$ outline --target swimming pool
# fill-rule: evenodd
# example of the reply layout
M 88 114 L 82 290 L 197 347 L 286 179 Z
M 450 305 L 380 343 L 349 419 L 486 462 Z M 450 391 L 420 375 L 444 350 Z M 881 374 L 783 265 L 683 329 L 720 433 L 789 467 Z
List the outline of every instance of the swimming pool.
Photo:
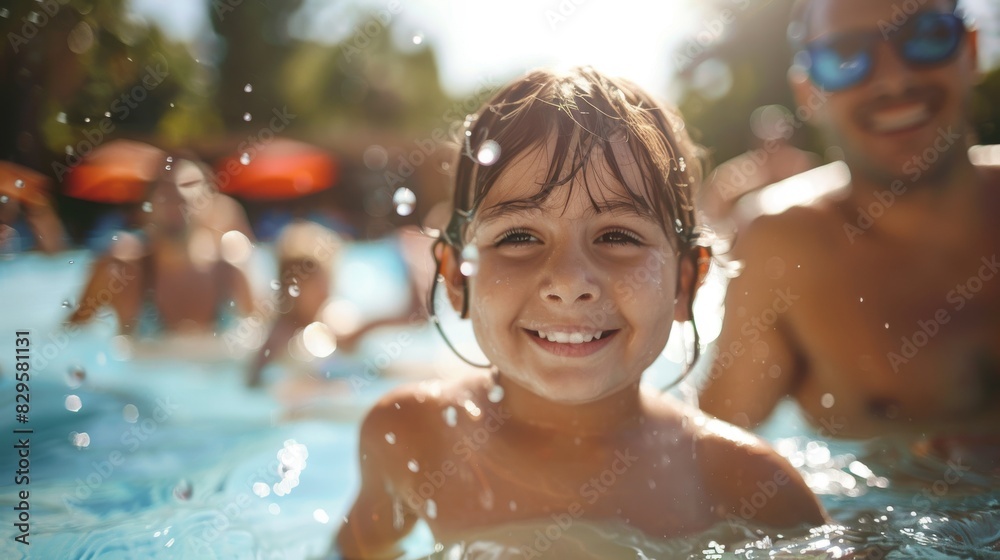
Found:
M 357 421 L 376 398 L 399 381 L 375 376 L 360 384 L 335 384 L 322 407 L 323 418 L 299 418 L 268 392 L 243 388 L 241 364 L 230 359 L 196 360 L 169 353 L 152 360 L 121 344 L 108 320 L 69 334 L 59 328 L 86 275 L 91 256 L 81 250 L 50 257 L 23 254 L 0 262 L 0 366 L 4 433 L 0 507 L 4 512 L 0 558 L 305 558 L 322 556 L 357 490 Z M 800 469 L 840 525 L 801 535 L 764 535 L 746 527 L 737 539 L 729 526 L 683 542 L 657 543 L 617 528 L 579 523 L 559 531 L 559 544 L 544 557 L 578 559 L 572 549 L 602 558 L 842 558 L 864 550 L 862 558 L 1000 558 L 994 543 L 1000 542 L 1000 493 L 996 479 L 941 460 L 912 456 L 904 446 L 890 443 L 825 442 L 786 407 L 763 433 Z M 348 251 L 344 265 L 352 282 L 342 290 L 374 315 L 401 303 L 390 294 L 403 292 L 403 273 L 382 248 L 371 246 Z M 499 558 L 499 551 L 552 528 L 544 521 L 482 533 L 474 542 L 438 548 L 424 528 L 410 538 L 410 557 Z M 31 372 L 29 423 L 15 422 L 14 332 L 29 330 L 34 368 Z M 392 358 L 400 363 L 447 363 L 447 351 L 429 328 L 416 326 L 407 330 L 414 341 Z M 29 485 L 14 484 L 17 461 L 14 447 L 24 435 L 29 439 Z M 250 265 L 261 279 L 257 291 L 266 294 L 274 260 L 264 251 Z M 28 547 L 14 540 L 22 531 L 14 524 L 21 501 L 27 502 L 30 530 Z M 395 340 L 392 332 L 362 348 L 362 359 Z M 658 362 L 652 376 L 661 381 L 674 374 L 676 368 Z M 19 500 L 20 490 L 29 490 L 28 500 Z M 28 428 L 31 434 L 14 434 L 12 430 Z

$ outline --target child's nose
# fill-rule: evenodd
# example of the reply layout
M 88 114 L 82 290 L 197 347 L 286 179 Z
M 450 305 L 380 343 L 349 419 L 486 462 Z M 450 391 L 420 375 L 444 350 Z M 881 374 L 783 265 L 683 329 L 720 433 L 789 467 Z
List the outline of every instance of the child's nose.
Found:
M 546 263 L 547 272 L 540 290 L 540 296 L 546 301 L 556 303 L 570 303 L 594 301 L 600 298 L 601 292 L 600 287 L 589 267 L 586 256 L 580 251 L 572 249 L 555 250 Z

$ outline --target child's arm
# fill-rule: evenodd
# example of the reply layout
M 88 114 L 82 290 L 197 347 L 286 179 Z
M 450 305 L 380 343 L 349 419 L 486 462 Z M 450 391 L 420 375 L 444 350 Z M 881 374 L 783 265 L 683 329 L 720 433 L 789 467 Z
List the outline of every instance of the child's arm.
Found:
M 717 420 L 709 420 L 705 428 L 705 434 L 698 439 L 697 452 L 701 473 L 712 504 L 721 518 L 732 523 L 742 523 L 779 528 L 790 528 L 804 525 L 817 526 L 830 522 L 823 507 L 796 470 L 780 455 L 758 437 Z
M 727 290 L 723 328 L 713 348 L 711 367 L 706 383 L 700 392 L 699 403 L 704 411 L 721 419 L 748 429 L 754 428 L 766 419 L 780 400 L 791 393 L 802 374 L 802 361 L 795 351 L 790 337 L 788 315 L 800 293 L 788 282 L 795 274 L 795 269 L 787 254 L 784 229 L 774 222 L 777 217 L 766 216 L 754 222 L 734 249 L 737 257 L 745 262 L 745 268 L 738 277 L 732 279 Z
M 400 479 L 399 471 L 406 468 L 404 458 L 394 458 L 388 452 L 385 434 L 393 430 L 400 433 L 399 414 L 388 399 L 382 399 L 368 415 L 361 427 L 359 455 L 361 459 L 361 487 L 357 498 L 336 538 L 335 547 L 344 559 L 365 559 L 398 558 L 403 552 L 399 544 L 414 526 L 417 516 L 398 492 Z

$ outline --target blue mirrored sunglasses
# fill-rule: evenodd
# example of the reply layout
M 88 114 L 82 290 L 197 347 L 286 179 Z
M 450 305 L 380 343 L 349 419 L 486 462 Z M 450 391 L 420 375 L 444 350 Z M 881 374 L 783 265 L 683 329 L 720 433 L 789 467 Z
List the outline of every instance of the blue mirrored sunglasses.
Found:
M 923 12 L 915 15 L 886 37 L 881 31 L 852 32 L 830 36 L 806 44 L 805 49 L 809 56 L 809 71 L 812 81 L 827 91 L 839 91 L 858 85 L 870 76 L 874 66 L 875 50 L 879 41 L 888 41 L 903 61 L 912 66 L 925 67 L 942 63 L 950 59 L 957 51 L 965 32 L 964 21 L 954 13 Z

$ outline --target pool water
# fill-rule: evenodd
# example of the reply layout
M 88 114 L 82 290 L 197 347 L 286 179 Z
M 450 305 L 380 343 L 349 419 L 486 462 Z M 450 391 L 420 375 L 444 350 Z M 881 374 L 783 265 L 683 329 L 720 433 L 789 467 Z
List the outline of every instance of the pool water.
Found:
M 91 257 L 80 250 L 51 257 L 19 255 L 0 262 L 0 372 L 2 447 L 0 558 L 232 558 L 291 559 L 323 557 L 358 485 L 357 425 L 365 410 L 398 380 L 376 377 L 359 384 L 333 381 L 322 405 L 322 418 L 297 414 L 268 391 L 243 387 L 243 362 L 231 359 L 186 359 L 182 352 L 162 352 L 155 360 L 121 344 L 109 316 L 71 334 L 59 328 L 85 280 Z M 1000 481 L 989 474 L 934 458 L 918 457 L 897 442 L 826 442 L 786 405 L 762 432 L 803 473 L 838 525 L 788 535 L 768 534 L 743 524 L 723 525 L 698 537 L 663 543 L 611 524 L 576 523 L 564 529 L 545 558 L 975 558 L 1000 558 Z M 351 281 L 340 290 L 373 317 L 404 304 L 405 272 L 385 246 L 371 245 L 348 250 L 343 265 Z M 496 528 L 459 543 L 436 545 L 424 527 L 408 539 L 409 558 L 516 558 L 521 544 L 551 530 L 551 521 Z M 34 360 L 30 383 L 30 418 L 27 424 L 15 423 L 14 332 L 29 329 Z M 409 328 L 416 342 L 402 350 L 399 363 L 438 363 L 448 352 L 430 328 Z M 14 485 L 16 428 L 30 428 L 30 486 Z M 30 546 L 17 543 L 14 519 L 18 490 L 29 490 Z M 265 294 L 274 269 L 273 258 L 264 250 L 249 265 Z M 392 332 L 366 342 L 355 365 L 394 338 Z M 650 375 L 658 385 L 676 373 L 676 367 L 660 360 Z

